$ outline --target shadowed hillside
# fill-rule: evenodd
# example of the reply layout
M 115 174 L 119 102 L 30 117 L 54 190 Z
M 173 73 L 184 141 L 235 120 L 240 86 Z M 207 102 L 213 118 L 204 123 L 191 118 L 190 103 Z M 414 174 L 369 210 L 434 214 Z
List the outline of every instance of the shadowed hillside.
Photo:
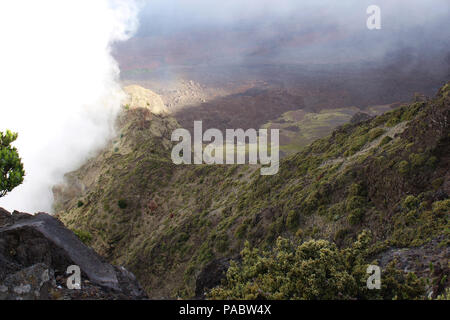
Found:
M 178 125 L 171 116 L 151 114 L 147 109 L 124 110 L 118 122 L 119 135 L 108 147 L 78 170 L 66 175 L 67 185 L 54 188 L 58 216 L 67 226 L 89 234 L 89 244 L 112 263 L 125 265 L 134 273 L 151 298 L 192 297 L 218 285 L 231 260 L 241 261 L 239 254 L 247 240 L 250 246 L 272 251 L 279 236 L 301 243 L 321 239 L 329 241 L 334 251 L 352 247 L 360 234 L 370 232 L 371 236 L 363 256 L 356 266 L 362 267 L 370 263 L 386 266 L 396 257 L 390 268 L 411 271 L 417 276 L 430 279 L 423 287 L 409 293 L 409 297 L 435 296 L 448 286 L 448 221 L 450 209 L 449 141 L 450 85 L 446 84 L 433 99 L 421 99 L 365 121 L 341 125 L 327 137 L 316 141 L 302 150 L 281 160 L 279 174 L 272 176 L 260 176 L 257 166 L 242 166 L 174 165 L 170 159 L 170 133 Z M 392 298 L 400 276 L 384 284 L 385 298 Z M 196 283 L 205 266 L 215 278 Z M 312 298 L 338 298 L 339 290 L 317 295 Z M 362 273 L 342 269 L 358 283 L 365 279 L 356 278 Z M 222 289 L 230 295 L 235 293 L 231 285 Z M 354 297 L 355 291 L 339 292 L 347 297 Z M 244 255 L 243 263 L 247 266 L 253 262 Z M 322 243 L 317 250 L 328 247 Z M 242 281 L 250 280 L 241 276 Z

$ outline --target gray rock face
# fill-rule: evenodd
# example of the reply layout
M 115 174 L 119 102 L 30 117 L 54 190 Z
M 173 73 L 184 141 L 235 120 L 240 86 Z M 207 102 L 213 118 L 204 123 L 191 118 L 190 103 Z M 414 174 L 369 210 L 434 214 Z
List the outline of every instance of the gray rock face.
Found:
M 78 237 L 58 220 L 48 214 L 40 213 L 33 216 L 17 212 L 11 214 L 0 208 L 0 298 L 27 299 L 47 298 L 49 289 L 45 291 L 45 287 L 63 288 L 66 284 L 57 285 L 55 281 L 55 275 L 61 279 L 65 279 L 67 267 L 71 265 L 76 265 L 80 267 L 82 279 L 88 281 L 90 287 L 97 287 L 97 294 L 108 293 L 104 298 L 118 298 L 141 299 L 147 297 L 132 274 L 122 267 L 116 267 L 107 263 L 93 250 L 80 241 Z M 43 274 L 48 275 L 43 278 Z
M 435 282 L 428 285 L 427 292 L 428 297 L 436 298 L 437 294 L 447 287 L 450 275 L 450 269 L 448 263 L 450 260 L 450 248 L 439 245 L 447 238 L 445 236 L 441 236 L 434 239 L 428 243 L 419 247 L 405 248 L 392 248 L 378 255 L 377 259 L 379 260 L 380 266 L 384 268 L 389 263 L 394 260 L 397 268 L 406 272 L 414 272 L 417 276 L 422 277 L 432 276 L 435 280 Z
M 49 299 L 49 290 L 51 286 L 56 286 L 56 282 L 53 273 L 43 262 L 21 270 L 13 274 L 8 275 L 0 286 L 0 300 L 7 300 L 12 298 L 16 300 L 26 300 Z

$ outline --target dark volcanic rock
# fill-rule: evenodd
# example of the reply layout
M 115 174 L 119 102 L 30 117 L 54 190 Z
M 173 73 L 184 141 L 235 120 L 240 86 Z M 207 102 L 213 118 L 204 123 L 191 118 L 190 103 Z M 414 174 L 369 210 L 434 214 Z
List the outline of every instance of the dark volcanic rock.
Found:
M 394 261 L 397 268 L 406 272 L 414 272 L 417 276 L 427 278 L 425 277 L 431 276 L 434 280 L 432 284 L 428 286 L 428 296 L 434 298 L 443 292 L 443 289 L 449 286 L 450 269 L 448 263 L 450 256 L 450 251 L 449 247 L 441 246 L 441 243 L 446 240 L 446 236 L 441 236 L 420 247 L 404 248 L 392 248 L 378 255 L 377 259 L 379 260 L 380 266 L 384 268 L 389 262 Z
M 197 299 L 205 299 L 205 293 L 211 289 L 221 284 L 222 279 L 226 278 L 226 273 L 230 265 L 231 258 L 223 258 L 219 259 L 216 259 L 207 264 L 197 277 L 195 294 Z
M 49 292 L 51 287 L 55 287 L 56 283 L 53 272 L 43 263 L 40 263 L 21 270 L 15 273 L 7 275 L 0 287 L 0 300 L 7 300 L 12 299 L 17 300 L 26 300 L 49 299 Z
M 66 287 L 64 282 L 57 286 L 53 275 L 63 279 L 68 266 L 75 265 L 80 267 L 82 279 L 87 280 L 96 293 L 96 298 L 141 299 L 147 297 L 132 274 L 122 267 L 115 267 L 105 262 L 95 251 L 83 244 L 75 234 L 64 226 L 60 221 L 45 213 L 39 213 L 34 216 L 17 212 L 11 214 L 0 208 L 0 299 L 29 299 L 48 298 L 49 289 L 42 291 L 42 286 L 52 287 L 53 289 Z M 71 292 L 81 290 L 69 290 L 63 296 L 70 298 Z M 83 293 L 77 292 L 77 298 L 83 298 Z M 42 274 L 46 274 L 47 281 L 43 281 Z

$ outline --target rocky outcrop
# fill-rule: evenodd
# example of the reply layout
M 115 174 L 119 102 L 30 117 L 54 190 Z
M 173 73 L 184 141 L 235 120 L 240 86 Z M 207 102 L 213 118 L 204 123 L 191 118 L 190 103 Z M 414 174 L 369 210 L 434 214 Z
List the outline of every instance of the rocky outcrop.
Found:
M 233 258 L 225 258 L 215 259 L 206 265 L 200 273 L 196 280 L 196 289 L 195 291 L 196 299 L 205 299 L 205 293 L 211 289 L 221 284 L 221 281 L 226 278 L 226 274 L 230 265 L 230 261 L 233 260 L 240 262 L 241 258 L 240 256 L 237 256 Z
M 64 226 L 59 220 L 45 213 L 39 213 L 34 216 L 18 212 L 10 213 L 0 208 L 0 299 L 90 299 L 140 299 L 147 298 L 133 274 L 122 267 L 115 267 L 105 262 L 95 251 L 83 244 L 75 234 Z M 82 281 L 80 290 L 70 290 L 66 288 L 67 268 L 72 265 L 76 265 L 80 268 Z
M 445 288 L 449 286 L 450 282 L 450 270 L 448 262 L 450 258 L 450 248 L 442 245 L 446 241 L 446 236 L 440 236 L 426 244 L 418 247 L 406 248 L 392 248 L 380 254 L 377 258 L 380 262 L 380 266 L 384 268 L 392 261 L 394 260 L 397 268 L 406 272 L 414 272 L 417 276 L 425 278 L 430 276 L 434 279 L 433 283 L 430 283 L 427 288 L 427 296 L 434 298 Z
M 124 90 L 127 94 L 127 98 L 124 104 L 130 109 L 134 109 L 138 108 L 149 109 L 151 113 L 156 114 L 165 114 L 170 113 L 168 109 L 165 105 L 161 97 L 157 94 L 152 91 L 136 85 L 131 85 L 124 88 Z

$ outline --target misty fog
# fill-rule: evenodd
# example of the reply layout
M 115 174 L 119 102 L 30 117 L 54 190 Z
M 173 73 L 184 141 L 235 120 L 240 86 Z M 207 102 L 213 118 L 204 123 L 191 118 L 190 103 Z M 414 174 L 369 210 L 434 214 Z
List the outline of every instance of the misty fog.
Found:
M 119 68 L 110 53 L 112 43 L 128 39 L 137 27 L 137 7 L 133 1 L 54 1 L 0 1 L 0 32 L 2 43 L 0 54 L 0 131 L 8 129 L 19 133 L 19 138 L 15 144 L 24 163 L 26 174 L 24 183 L 7 196 L 0 199 L 0 206 L 10 210 L 17 210 L 29 212 L 50 211 L 53 199 L 51 187 L 62 180 L 64 173 L 77 168 L 90 154 L 103 145 L 113 132 L 113 122 L 118 111 L 123 94 L 118 84 Z
M 449 15 L 450 3 L 445 0 L 424 1 L 420 0 L 383 0 L 379 1 L 361 0 L 336 1 L 330 0 L 310 0 L 306 1 L 286 0 L 275 1 L 267 0 L 228 1 L 184 0 L 156 0 L 146 2 L 140 14 L 140 27 L 135 37 L 118 45 L 117 54 L 123 69 L 143 67 L 152 68 L 179 65 L 271 63 L 277 64 L 288 63 L 344 63 L 367 62 L 387 58 L 399 51 L 407 51 L 414 55 L 421 54 L 429 60 L 433 57 L 443 62 L 450 52 L 450 33 L 447 20 Z M 367 17 L 366 8 L 373 3 L 381 8 L 382 29 L 375 31 L 367 29 L 366 24 Z

